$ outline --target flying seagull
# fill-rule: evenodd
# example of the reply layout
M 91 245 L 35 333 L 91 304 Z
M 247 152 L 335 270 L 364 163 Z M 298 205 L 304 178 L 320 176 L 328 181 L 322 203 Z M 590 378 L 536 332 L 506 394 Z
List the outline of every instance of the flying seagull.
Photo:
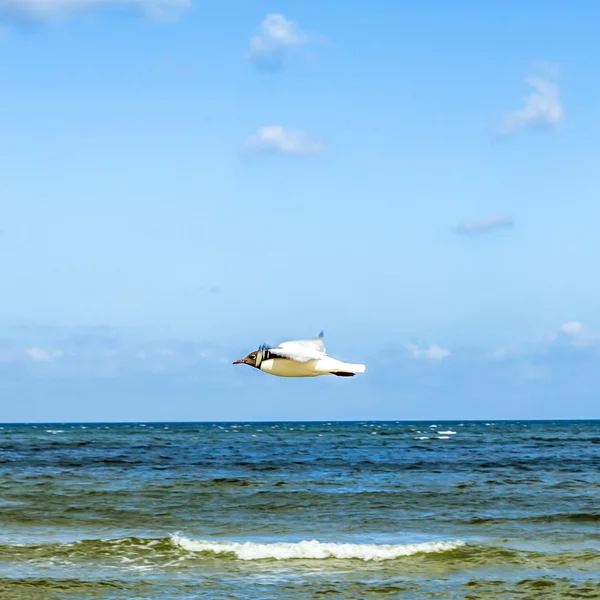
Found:
M 282 377 L 314 377 L 322 375 L 332 375 L 350 377 L 366 371 L 365 365 L 345 363 L 328 356 L 322 340 L 324 332 L 320 332 L 317 338 L 285 342 L 274 348 L 264 345 L 260 346 L 258 350 L 251 352 L 244 358 L 233 362 L 233 364 L 246 364 L 269 374 Z

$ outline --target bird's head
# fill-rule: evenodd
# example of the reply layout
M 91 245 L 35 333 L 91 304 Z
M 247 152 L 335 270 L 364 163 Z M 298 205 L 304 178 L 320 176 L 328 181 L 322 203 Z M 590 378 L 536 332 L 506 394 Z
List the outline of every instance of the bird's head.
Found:
M 243 358 L 235 361 L 231 364 L 246 364 L 253 367 L 257 367 L 257 361 L 258 351 L 253 351 Z

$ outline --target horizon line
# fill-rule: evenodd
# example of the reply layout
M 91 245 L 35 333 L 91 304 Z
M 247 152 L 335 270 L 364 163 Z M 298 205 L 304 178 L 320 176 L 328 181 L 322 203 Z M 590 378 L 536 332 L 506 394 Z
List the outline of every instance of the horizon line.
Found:
M 150 425 L 156 424 L 163 425 L 214 425 L 221 424 L 270 424 L 293 423 L 318 424 L 351 423 L 461 423 L 485 423 L 489 422 L 516 423 L 561 422 L 600 422 L 600 418 L 514 418 L 486 419 L 481 418 L 477 419 L 357 419 L 301 420 L 297 419 L 287 420 L 241 420 L 171 421 L 150 420 L 146 421 L 26 421 L 0 422 L 0 427 L 9 426 L 60 425 Z

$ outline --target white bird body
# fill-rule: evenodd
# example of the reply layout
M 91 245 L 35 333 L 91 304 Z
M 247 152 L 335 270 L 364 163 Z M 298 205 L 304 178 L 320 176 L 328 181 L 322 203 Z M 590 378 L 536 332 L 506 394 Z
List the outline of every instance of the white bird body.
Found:
M 284 342 L 275 348 L 263 346 L 243 359 L 234 362 L 234 364 L 244 363 L 259 369 L 264 372 L 278 377 L 314 377 L 323 375 L 352 376 L 366 371 L 366 365 L 346 363 L 328 356 L 322 340 L 323 333 L 314 339 Z
M 345 363 L 331 357 L 326 356 L 323 358 L 310 360 L 305 362 L 300 362 L 283 358 L 272 358 L 263 361 L 259 368 L 263 372 L 282 377 L 313 377 L 341 372 L 350 374 L 361 373 L 366 370 L 364 365 Z

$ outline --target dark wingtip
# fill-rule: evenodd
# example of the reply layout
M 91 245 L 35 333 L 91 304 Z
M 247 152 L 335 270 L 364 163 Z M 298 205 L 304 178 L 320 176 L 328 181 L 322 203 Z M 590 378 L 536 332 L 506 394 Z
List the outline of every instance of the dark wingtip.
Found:
M 317 339 L 319 339 L 323 338 L 324 334 L 324 331 L 320 331 L 320 332 L 317 337 L 319 338 Z

